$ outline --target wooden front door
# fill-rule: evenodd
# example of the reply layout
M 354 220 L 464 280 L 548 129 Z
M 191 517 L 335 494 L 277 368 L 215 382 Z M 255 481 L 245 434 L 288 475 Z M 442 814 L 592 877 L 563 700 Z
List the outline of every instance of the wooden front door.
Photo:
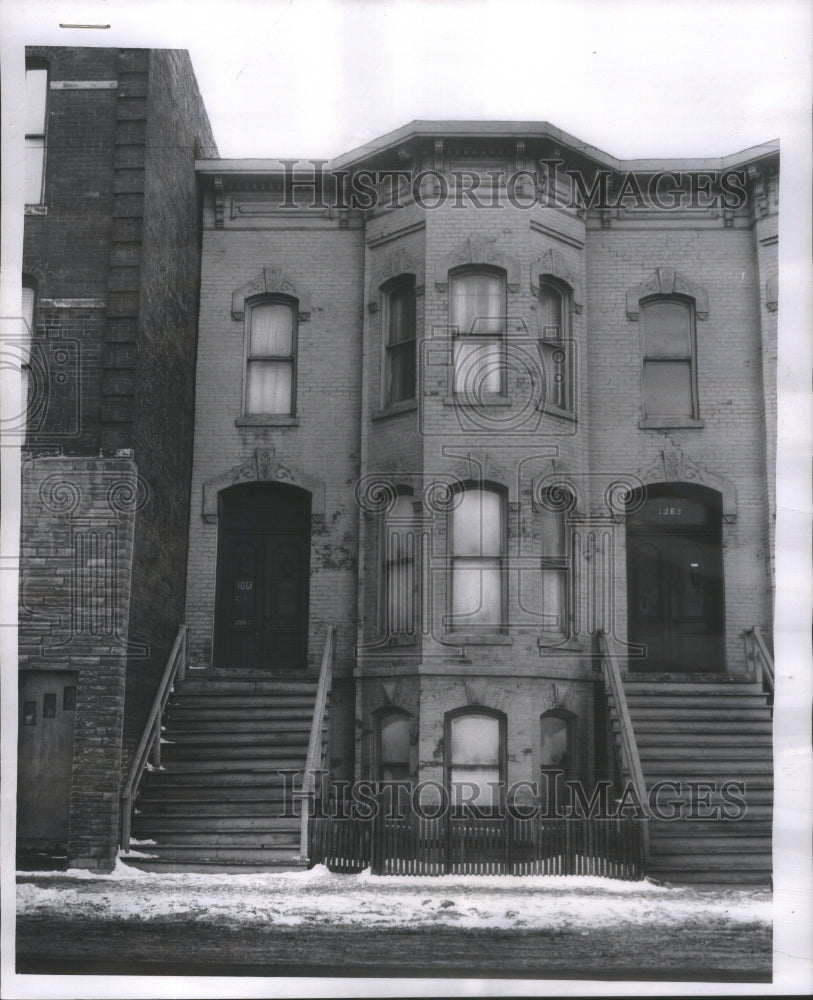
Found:
M 272 484 L 253 484 L 227 490 L 221 501 L 218 565 L 218 588 L 215 633 L 215 667 L 245 670 L 261 670 L 285 673 L 304 670 L 307 660 L 307 643 L 310 537 L 310 498 L 304 491 Z
M 18 770 L 17 835 L 20 846 L 61 846 L 67 844 L 72 773 L 77 683 L 75 673 L 58 671 L 32 671 L 21 674 L 19 688 Z
M 721 518 L 717 494 L 700 487 L 677 484 L 669 487 L 649 488 L 645 504 L 628 518 L 627 554 L 629 642 L 644 648 L 643 656 L 630 656 L 630 669 L 642 672 L 712 672 L 724 670 L 724 621 Z

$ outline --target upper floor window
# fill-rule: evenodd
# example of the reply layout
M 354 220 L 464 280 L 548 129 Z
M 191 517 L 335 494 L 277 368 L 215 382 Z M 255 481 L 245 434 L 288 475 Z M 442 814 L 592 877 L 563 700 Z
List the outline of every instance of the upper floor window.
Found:
M 389 405 L 413 399 L 416 394 L 416 303 L 414 278 L 401 280 L 390 289 L 386 296 L 385 305 L 386 346 L 385 371 L 385 404 Z
M 450 285 L 450 322 L 454 339 L 453 354 L 453 390 L 457 394 L 480 398 L 483 393 L 505 393 L 505 334 L 506 324 L 505 279 L 503 274 L 487 269 L 468 269 L 452 275 Z
M 675 298 L 657 298 L 641 303 L 641 317 L 643 330 L 643 409 L 645 418 L 698 418 L 694 324 L 693 310 L 688 301 Z
M 399 709 L 394 709 L 381 714 L 378 719 L 378 781 L 402 781 L 409 778 L 410 770 L 410 761 L 409 714 Z
M 505 720 L 503 714 L 483 709 L 452 712 L 447 717 L 446 746 L 447 783 L 449 787 L 451 806 L 458 808 L 469 806 L 479 810 L 491 810 L 499 807 L 502 801 L 502 791 L 505 781 L 506 748 L 505 743 Z
M 506 544 L 504 501 L 502 493 L 492 488 L 467 487 L 460 494 L 451 515 L 450 546 L 450 626 L 452 630 L 463 631 L 469 630 L 495 632 L 503 631 L 505 622 L 504 559 Z
M 388 637 L 414 635 L 415 611 L 416 521 L 411 493 L 399 493 L 395 503 L 386 516 L 384 524 L 383 557 L 385 628 Z
M 25 279 L 22 289 L 22 311 L 24 326 L 22 333 L 24 340 L 24 348 L 22 352 L 21 363 L 21 407 L 27 422 L 29 389 L 30 363 L 30 356 L 34 334 L 34 330 L 36 299 L 36 288 Z
M 46 119 L 48 76 L 47 67 L 29 62 L 26 67 L 25 80 L 25 204 L 41 204 L 43 199 Z
M 564 288 L 550 281 L 541 281 L 538 300 L 540 326 L 542 337 L 540 344 L 544 373 L 546 407 L 564 411 L 572 411 L 572 362 L 570 346 L 570 298 Z
M 244 412 L 248 415 L 266 414 L 293 416 L 295 407 L 296 305 L 289 300 L 259 300 L 246 310 L 248 330 L 247 338 Z
M 551 500 L 550 509 L 544 505 L 541 516 L 541 531 L 542 553 L 541 559 L 543 616 L 542 621 L 542 631 L 556 635 L 565 636 L 569 630 L 570 590 L 571 592 L 569 534 L 566 511 Z

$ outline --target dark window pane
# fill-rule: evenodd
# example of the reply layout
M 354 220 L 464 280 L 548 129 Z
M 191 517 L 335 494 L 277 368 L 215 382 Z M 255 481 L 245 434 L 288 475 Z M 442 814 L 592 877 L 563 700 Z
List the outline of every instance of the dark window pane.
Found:
M 31 726 L 35 724 L 36 720 L 36 709 L 37 705 L 36 701 L 25 701 L 23 709 L 23 726 Z
M 644 411 L 646 416 L 675 416 L 694 417 L 693 409 L 690 360 L 684 361 L 644 361 Z
M 43 718 L 54 718 L 56 713 L 56 693 L 45 693 L 43 696 Z
M 415 341 L 411 340 L 389 348 L 389 393 L 388 402 L 393 403 L 415 398 L 416 388 Z
M 74 710 L 76 706 L 76 686 L 66 686 L 63 690 L 63 710 Z
M 541 728 L 542 732 L 540 762 L 543 768 L 560 768 L 568 774 L 568 748 L 569 726 L 567 720 L 559 717 L 546 715 L 541 718 Z
M 394 290 L 389 296 L 389 322 L 388 345 L 392 346 L 414 340 L 416 327 L 414 289 L 410 287 L 405 287 Z
M 540 321 L 545 339 L 560 339 L 563 335 L 563 296 L 559 290 L 549 285 L 542 285 L 540 289 L 539 298 Z

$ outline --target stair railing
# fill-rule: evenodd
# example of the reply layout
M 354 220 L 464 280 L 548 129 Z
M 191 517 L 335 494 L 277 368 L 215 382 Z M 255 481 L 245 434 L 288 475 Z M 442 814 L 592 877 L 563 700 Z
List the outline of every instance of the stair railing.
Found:
M 754 626 L 744 631 L 748 664 L 754 668 L 756 682 L 761 684 L 768 689 L 772 696 L 774 692 L 775 682 L 774 661 L 765 641 L 760 626 Z
M 307 860 L 309 852 L 309 827 L 311 800 L 315 795 L 315 773 L 317 766 L 321 769 L 324 762 L 323 741 L 323 731 L 332 681 L 332 673 L 336 630 L 335 626 L 329 626 L 326 633 L 306 761 L 301 791 L 300 859 Z
M 120 799 L 121 817 L 121 846 L 126 850 L 129 846 L 133 807 L 144 771 L 148 764 L 156 768 L 161 766 L 161 739 L 163 714 L 175 681 L 181 681 L 185 674 L 188 656 L 188 626 L 181 625 L 173 644 L 140 740 L 132 760 Z
M 598 633 L 599 651 L 605 688 L 612 696 L 620 729 L 619 736 L 622 769 L 631 781 L 639 801 L 646 810 L 648 798 L 637 745 L 621 676 L 618 660 L 610 645 L 607 633 L 600 629 Z M 643 821 L 642 828 L 644 862 L 649 859 L 649 838 L 648 823 Z

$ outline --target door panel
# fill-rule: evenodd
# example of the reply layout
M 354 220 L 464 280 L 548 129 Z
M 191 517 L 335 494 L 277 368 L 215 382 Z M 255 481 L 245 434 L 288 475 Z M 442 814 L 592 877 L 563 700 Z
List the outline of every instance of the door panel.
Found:
M 21 844 L 35 845 L 62 844 L 67 842 L 71 785 L 76 694 L 76 674 L 71 672 L 55 672 L 38 671 L 21 674 L 19 694 L 17 837 Z
M 286 493 L 280 494 L 274 488 L 255 483 L 249 487 L 238 487 L 230 505 L 224 505 L 218 553 L 218 577 L 214 666 L 232 669 L 286 672 L 302 670 L 306 666 L 307 646 L 310 535 L 309 526 L 309 505 Z
M 642 672 L 710 672 L 724 670 L 724 619 L 722 556 L 719 531 L 714 530 L 714 511 L 696 499 L 654 497 L 638 515 L 628 523 L 628 614 L 630 643 L 646 647 L 644 658 L 630 658 L 630 669 Z

